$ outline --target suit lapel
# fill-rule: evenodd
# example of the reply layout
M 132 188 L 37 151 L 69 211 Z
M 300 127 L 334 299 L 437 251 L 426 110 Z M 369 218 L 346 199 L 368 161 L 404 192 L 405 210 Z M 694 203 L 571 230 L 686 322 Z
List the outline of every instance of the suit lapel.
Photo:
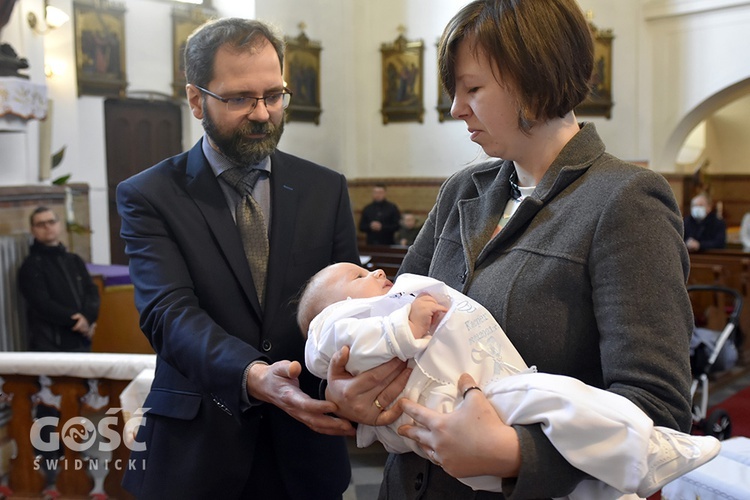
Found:
M 255 312 L 262 318 L 262 313 L 248 264 L 245 256 L 241 239 L 218 182 L 203 153 L 201 140 L 191 150 L 188 155 L 186 191 L 193 199 L 204 217 L 209 230 L 213 233 L 220 248 L 233 272 L 239 281 Z
M 298 218 L 299 190 L 294 174 L 294 167 L 285 159 L 275 153 L 271 157 L 272 164 L 271 171 L 271 187 L 272 221 L 266 291 L 266 311 L 277 311 L 286 273 L 291 261 L 291 256 Z

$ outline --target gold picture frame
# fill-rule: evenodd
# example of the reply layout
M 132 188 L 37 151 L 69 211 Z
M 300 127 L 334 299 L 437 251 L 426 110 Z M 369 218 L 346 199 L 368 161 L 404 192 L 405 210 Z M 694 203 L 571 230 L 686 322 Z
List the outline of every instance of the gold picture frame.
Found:
M 196 29 L 210 19 L 215 15 L 215 11 L 197 6 L 192 7 L 182 6 L 174 6 L 172 10 L 172 35 L 173 69 L 173 80 L 172 84 L 173 92 L 173 96 L 178 99 L 186 97 L 185 87 L 187 83 L 185 74 L 184 61 L 184 53 L 188 36 Z
M 322 111 L 320 93 L 321 43 L 310 40 L 304 32 L 304 23 L 300 23 L 300 35 L 295 38 L 286 37 L 286 49 L 284 61 L 284 73 L 287 85 L 294 94 L 286 111 L 286 121 L 312 122 L 319 126 Z
M 381 44 L 382 62 L 382 114 L 383 124 L 387 124 L 392 121 L 416 121 L 422 124 L 424 115 L 423 94 L 423 61 L 424 45 L 423 41 L 407 41 L 402 32 L 392 44 Z
M 93 95 L 115 97 L 124 95 L 127 86 L 125 48 L 125 22 L 124 15 L 126 10 L 123 4 L 101 0 L 95 2 L 74 2 L 74 23 L 78 95 Z
M 602 116 L 610 120 L 613 105 L 612 92 L 612 44 L 614 37 L 611 29 L 605 30 L 599 30 L 591 21 L 589 24 L 594 41 L 594 67 L 590 84 L 591 88 L 589 95 L 575 110 L 577 115 L 586 116 Z

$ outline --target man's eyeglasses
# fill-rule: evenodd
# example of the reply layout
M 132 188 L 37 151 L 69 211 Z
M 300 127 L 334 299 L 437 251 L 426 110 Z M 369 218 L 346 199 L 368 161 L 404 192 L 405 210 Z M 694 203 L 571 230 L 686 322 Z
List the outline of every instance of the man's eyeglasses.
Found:
M 261 97 L 242 96 L 225 98 L 197 85 L 193 84 L 200 91 L 224 103 L 225 103 L 228 112 L 241 112 L 251 114 L 257 106 L 259 101 L 263 101 L 266 108 L 270 111 L 277 111 L 288 107 L 293 93 L 285 87 L 282 92 L 271 94 Z
M 50 220 L 46 220 L 38 221 L 34 222 L 33 227 L 37 228 L 41 228 L 47 226 L 53 226 L 59 222 L 57 219 L 48 219 Z

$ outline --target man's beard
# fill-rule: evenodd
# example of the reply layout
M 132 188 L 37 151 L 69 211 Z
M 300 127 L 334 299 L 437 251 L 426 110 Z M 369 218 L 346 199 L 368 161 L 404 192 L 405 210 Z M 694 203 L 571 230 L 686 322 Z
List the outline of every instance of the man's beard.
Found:
M 238 165 L 250 165 L 257 164 L 273 153 L 277 146 L 283 133 L 284 127 L 283 118 L 278 127 L 268 120 L 268 122 L 246 121 L 238 128 L 227 134 L 220 132 L 204 104 L 203 109 L 204 116 L 202 122 L 205 131 L 222 154 L 229 160 Z M 247 136 L 253 134 L 269 134 L 261 139 L 252 139 Z

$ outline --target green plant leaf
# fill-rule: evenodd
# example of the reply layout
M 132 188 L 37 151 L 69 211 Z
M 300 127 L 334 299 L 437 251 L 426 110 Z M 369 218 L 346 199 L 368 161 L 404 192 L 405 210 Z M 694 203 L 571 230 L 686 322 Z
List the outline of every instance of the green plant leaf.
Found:
M 52 181 L 53 186 L 54 185 L 65 185 L 70 178 L 72 174 L 68 174 L 63 176 L 62 176 Z
M 58 166 L 62 161 L 63 160 L 66 147 L 64 146 L 52 156 L 51 163 L 51 168 L 54 168 Z
M 68 231 L 72 233 L 81 234 L 89 234 L 94 233 L 89 226 L 84 226 L 74 222 L 67 224 Z

